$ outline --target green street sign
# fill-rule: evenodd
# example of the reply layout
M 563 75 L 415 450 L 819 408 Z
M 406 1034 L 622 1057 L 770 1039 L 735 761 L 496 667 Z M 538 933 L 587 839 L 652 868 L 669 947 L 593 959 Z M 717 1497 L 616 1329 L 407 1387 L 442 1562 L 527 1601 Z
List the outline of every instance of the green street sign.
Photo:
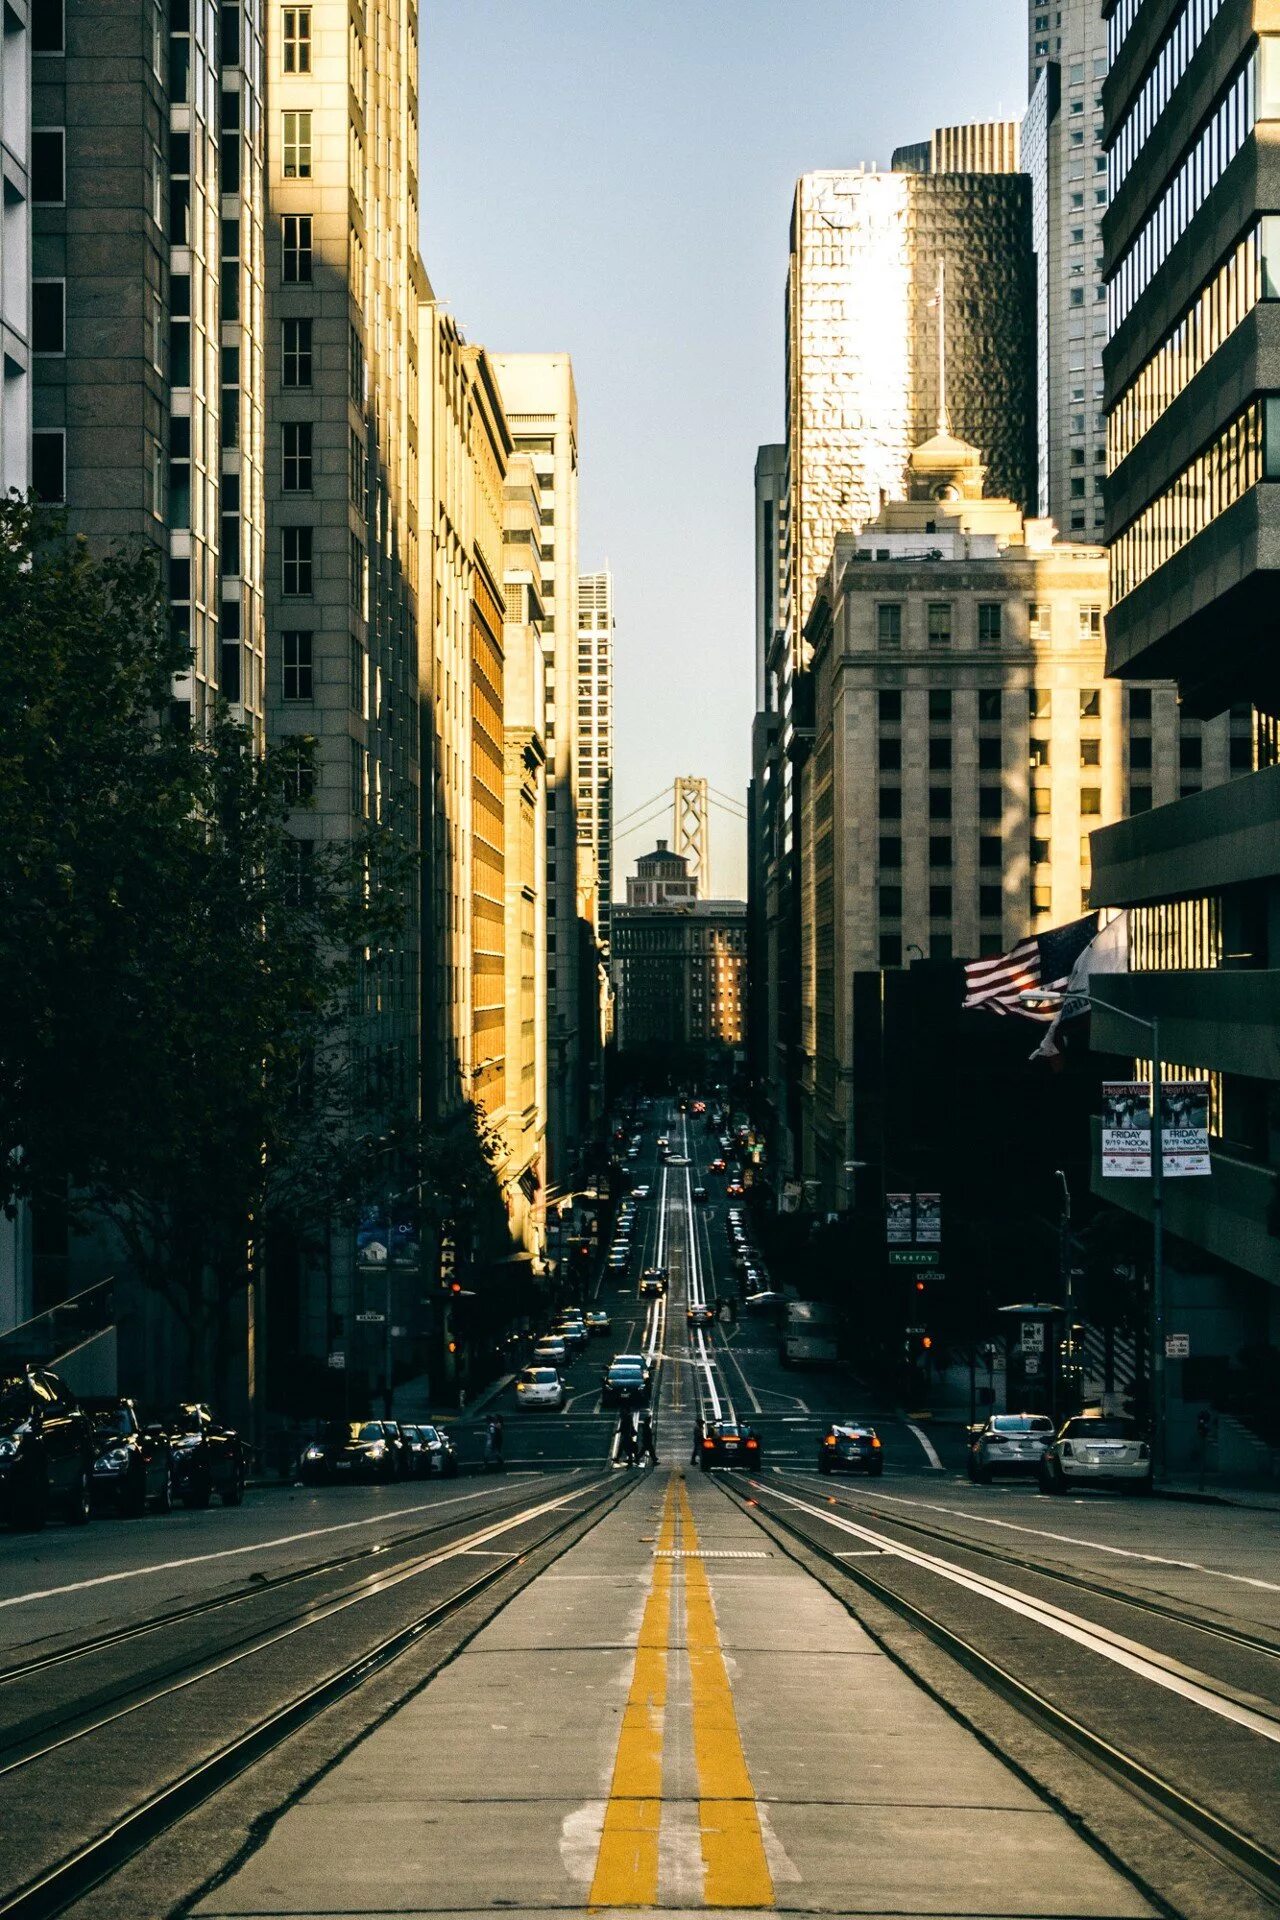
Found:
M 909 1248 L 890 1248 L 888 1254 L 889 1264 L 892 1266 L 929 1268 L 937 1265 L 941 1257 L 941 1249 Z

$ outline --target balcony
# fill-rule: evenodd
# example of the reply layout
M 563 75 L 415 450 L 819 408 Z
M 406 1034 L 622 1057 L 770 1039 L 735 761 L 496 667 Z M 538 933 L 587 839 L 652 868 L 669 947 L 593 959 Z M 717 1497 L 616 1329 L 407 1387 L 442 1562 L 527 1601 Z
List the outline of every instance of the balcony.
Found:
M 1280 1287 L 1280 1238 L 1274 1237 L 1269 1226 L 1276 1195 L 1276 1176 L 1272 1169 L 1232 1158 L 1216 1150 L 1211 1154 L 1213 1171 L 1208 1177 L 1167 1180 L 1164 1185 L 1165 1229 L 1217 1258 Z M 1149 1222 L 1151 1218 L 1151 1183 L 1146 1180 L 1101 1178 L 1100 1121 L 1094 1120 L 1092 1191 L 1105 1201 Z

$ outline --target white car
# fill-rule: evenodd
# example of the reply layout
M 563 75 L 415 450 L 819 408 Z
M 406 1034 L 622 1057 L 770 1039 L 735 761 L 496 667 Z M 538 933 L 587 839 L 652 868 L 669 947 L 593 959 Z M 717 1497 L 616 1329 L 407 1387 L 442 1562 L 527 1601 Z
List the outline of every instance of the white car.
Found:
M 1150 1493 L 1153 1484 L 1151 1451 L 1136 1422 L 1130 1418 L 1091 1411 L 1069 1418 L 1047 1450 L 1041 1471 L 1041 1486 L 1045 1492 L 1062 1493 L 1069 1488 L 1089 1483 L 1131 1485 L 1140 1493 Z
M 543 1407 L 557 1410 L 563 1407 L 565 1399 L 565 1388 L 559 1372 L 553 1366 L 532 1366 L 524 1368 L 518 1378 L 516 1388 L 518 1404 L 522 1407 Z
M 687 1167 L 691 1164 L 688 1156 L 673 1154 L 668 1154 L 667 1161 L 668 1166 L 675 1168 L 682 1168 Z
M 641 1184 L 633 1187 L 631 1197 L 637 1201 L 643 1200 L 648 1198 L 651 1190 L 649 1184 Z
M 568 1359 L 568 1343 L 562 1338 L 555 1336 L 548 1336 L 541 1339 L 536 1343 L 533 1354 L 533 1361 L 540 1368 L 556 1369 Z

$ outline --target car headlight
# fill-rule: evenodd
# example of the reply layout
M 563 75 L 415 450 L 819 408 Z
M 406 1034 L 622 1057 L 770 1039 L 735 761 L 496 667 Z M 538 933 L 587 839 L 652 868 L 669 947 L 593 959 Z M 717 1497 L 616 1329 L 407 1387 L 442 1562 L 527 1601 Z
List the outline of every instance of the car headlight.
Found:
M 15 1437 L 0 1437 L 0 1460 L 8 1459 L 16 1456 L 20 1448 L 20 1443 Z
M 129 1461 L 129 1453 L 124 1447 L 115 1447 L 100 1456 L 96 1463 L 96 1469 L 102 1471 L 121 1471 L 127 1468 Z
M 324 1458 L 324 1450 L 319 1444 L 312 1444 L 306 1448 L 304 1458 L 311 1460 L 318 1460 Z
M 381 1441 L 372 1444 L 368 1449 L 368 1458 L 377 1459 L 383 1457 L 386 1452 L 386 1443 Z

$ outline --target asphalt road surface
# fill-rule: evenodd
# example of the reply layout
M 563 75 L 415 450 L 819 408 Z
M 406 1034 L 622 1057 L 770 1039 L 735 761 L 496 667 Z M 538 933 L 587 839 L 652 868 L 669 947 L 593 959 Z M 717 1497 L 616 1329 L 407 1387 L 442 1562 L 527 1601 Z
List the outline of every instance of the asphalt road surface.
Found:
M 1280 1542 L 1275 1514 L 1102 1492 L 1048 1500 L 1030 1484 L 969 1485 L 955 1444 L 872 1399 L 847 1375 L 784 1369 L 772 1328 L 748 1320 L 691 1329 L 688 1306 L 732 1293 L 722 1180 L 703 1172 L 717 1145 L 697 1122 L 654 1108 L 634 1176 L 648 1181 L 629 1275 L 598 1286 L 613 1327 L 571 1364 L 563 1412 L 523 1412 L 504 1395 L 507 1471 L 424 1485 L 251 1491 L 242 1507 L 0 1538 L 0 1914 L 425 1915 L 759 1912 L 883 1915 L 1181 1916 L 1233 1920 L 1280 1912 Z M 619 1466 L 599 1383 L 611 1352 L 645 1346 L 655 1355 L 658 1468 Z M 884 1439 L 882 1478 L 821 1478 L 816 1457 L 827 1420 L 871 1417 Z M 748 1422 L 762 1442 L 759 1472 L 690 1470 L 697 1418 Z M 671 1275 L 664 1301 L 638 1300 L 640 1270 L 660 1263 Z M 456 1425 L 465 1465 L 477 1456 L 479 1423 Z M 659 1131 L 691 1166 L 658 1165 Z

